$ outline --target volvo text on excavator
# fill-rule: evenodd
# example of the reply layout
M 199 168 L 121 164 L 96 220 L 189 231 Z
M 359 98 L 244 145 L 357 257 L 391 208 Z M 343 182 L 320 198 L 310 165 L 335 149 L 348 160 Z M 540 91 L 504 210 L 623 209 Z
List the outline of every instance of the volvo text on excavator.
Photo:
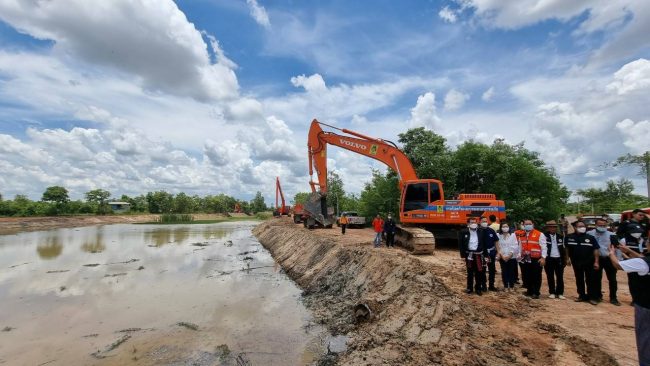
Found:
M 311 124 L 308 137 L 309 171 L 311 178 L 315 170 L 318 182 L 311 179 L 310 184 L 313 192 L 318 192 L 325 201 L 327 194 L 327 145 L 333 145 L 377 160 L 387 165 L 397 174 L 401 193 L 398 231 L 395 239 L 415 254 L 432 254 L 435 246 L 434 234 L 439 238 L 456 238 L 457 231 L 465 226 L 468 218 L 486 216 L 493 214 L 500 219 L 505 219 L 505 205 L 503 201 L 497 200 L 494 194 L 461 194 L 454 200 L 445 199 L 442 181 L 435 179 L 419 179 L 409 158 L 391 141 L 369 137 L 359 133 L 325 124 L 314 119 Z M 321 126 L 329 127 L 342 133 L 324 131 Z

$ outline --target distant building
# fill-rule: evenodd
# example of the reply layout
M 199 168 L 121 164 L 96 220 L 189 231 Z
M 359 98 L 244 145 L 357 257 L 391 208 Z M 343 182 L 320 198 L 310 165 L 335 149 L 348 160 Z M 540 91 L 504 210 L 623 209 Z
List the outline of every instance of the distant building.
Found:
M 129 212 L 130 210 L 130 203 L 126 202 L 122 202 L 116 201 L 114 202 L 108 202 L 108 204 L 113 212 L 116 213 L 122 213 Z

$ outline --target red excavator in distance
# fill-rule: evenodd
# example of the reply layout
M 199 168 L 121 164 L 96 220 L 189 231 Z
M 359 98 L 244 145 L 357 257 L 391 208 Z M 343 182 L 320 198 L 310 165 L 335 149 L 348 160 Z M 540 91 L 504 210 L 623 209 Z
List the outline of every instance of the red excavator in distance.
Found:
M 457 239 L 458 230 L 464 228 L 469 217 L 486 217 L 493 214 L 501 220 L 505 218 L 505 203 L 501 200 L 497 200 L 494 194 L 460 194 L 457 199 L 449 200 L 444 199 L 443 183 L 436 179 L 419 179 L 412 164 L 406 155 L 393 142 L 366 136 L 356 132 L 321 123 L 315 119 L 311 123 L 308 138 L 309 170 L 311 178 L 315 168 L 318 182 L 310 181 L 313 196 L 318 189 L 324 200 L 327 194 L 327 145 L 334 145 L 379 161 L 385 164 L 397 173 L 401 194 L 398 227 L 395 240 L 415 254 L 432 254 L 435 246 L 434 234 L 440 239 Z M 327 126 L 344 134 L 323 131 L 322 126 Z
M 284 216 L 282 215 L 288 216 L 290 213 L 290 206 L 286 206 L 285 204 L 285 200 L 281 187 L 279 179 L 279 177 L 276 177 L 276 194 L 275 209 L 273 213 L 274 216 L 279 217 Z M 278 206 L 278 198 L 280 198 L 281 202 L 281 206 Z

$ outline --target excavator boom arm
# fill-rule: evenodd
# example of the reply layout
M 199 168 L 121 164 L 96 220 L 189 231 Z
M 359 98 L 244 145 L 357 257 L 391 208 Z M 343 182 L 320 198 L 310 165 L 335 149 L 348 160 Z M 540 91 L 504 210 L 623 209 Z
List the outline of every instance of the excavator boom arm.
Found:
M 385 164 L 398 174 L 401 189 L 404 181 L 414 180 L 418 179 L 415 170 L 407 156 L 398 148 L 393 144 L 384 140 L 370 137 L 345 129 L 338 129 L 343 133 L 352 136 L 323 131 L 320 122 L 314 119 L 311 124 L 308 139 L 309 173 L 312 177 L 315 169 L 318 182 L 310 181 L 312 191 L 315 193 L 317 184 L 322 194 L 327 192 L 327 145 L 330 144 L 368 157 L 379 161 Z M 328 127 L 336 128 L 332 126 Z
M 280 183 L 279 178 L 280 177 L 276 177 L 276 210 L 278 207 L 278 195 L 280 198 L 281 202 L 281 206 L 282 212 L 284 212 L 286 207 L 285 204 L 285 200 Z

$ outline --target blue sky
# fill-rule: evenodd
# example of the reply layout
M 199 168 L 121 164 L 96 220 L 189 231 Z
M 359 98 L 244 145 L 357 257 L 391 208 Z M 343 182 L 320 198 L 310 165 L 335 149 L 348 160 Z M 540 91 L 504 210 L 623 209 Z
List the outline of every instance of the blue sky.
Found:
M 38 199 L 46 186 L 57 184 L 69 187 L 74 198 L 93 188 L 106 188 L 116 196 L 161 189 L 202 194 L 224 192 L 249 199 L 259 189 L 272 201 L 274 175 L 279 175 L 289 195 L 307 190 L 306 131 L 312 118 L 391 140 L 411 127 L 424 126 L 446 137 L 452 146 L 471 139 L 489 143 L 499 137 L 539 152 L 570 189 L 602 186 L 607 179 L 633 178 L 639 192 L 645 192 L 645 183 L 628 168 L 602 170 L 597 166 L 627 152 L 636 154 L 650 149 L 647 96 L 650 89 L 650 3 L 637 1 L 485 0 L 417 1 L 292 1 L 230 0 L 155 1 L 117 0 L 100 4 L 78 0 L 40 2 L 0 0 L 0 191 L 6 198 L 22 192 Z M 339 149 L 332 149 L 330 167 L 341 175 L 349 191 L 358 192 L 369 178 L 371 169 L 384 169 L 381 165 Z

